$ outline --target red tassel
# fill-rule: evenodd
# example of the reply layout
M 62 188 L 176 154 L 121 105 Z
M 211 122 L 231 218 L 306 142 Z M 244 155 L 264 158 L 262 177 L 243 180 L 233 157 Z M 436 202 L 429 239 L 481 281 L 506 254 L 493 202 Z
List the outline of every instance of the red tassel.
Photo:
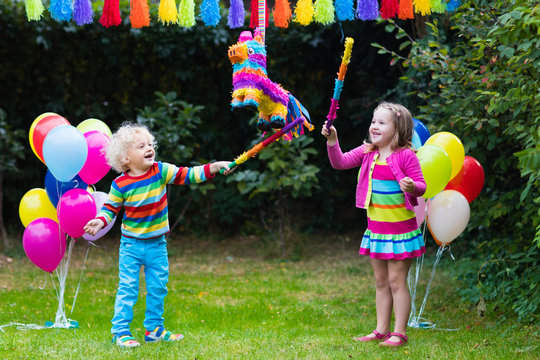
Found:
M 103 27 L 117 26 L 121 23 L 121 19 L 119 5 L 119 0 L 105 0 L 102 15 L 99 22 Z
M 133 28 L 141 28 L 150 25 L 150 19 L 149 8 L 147 0 L 131 0 L 130 5 L 130 21 Z
M 399 0 L 399 6 L 398 15 L 399 19 L 405 20 L 408 19 L 413 19 L 414 17 L 413 8 L 413 4 L 412 0 Z
M 258 0 L 251 0 L 251 5 L 250 28 L 257 28 L 259 24 L 258 15 Z M 265 2 L 265 6 L 266 12 L 265 10 L 266 16 L 265 23 L 265 27 L 268 27 L 269 15 L 269 10 L 267 6 L 266 0 L 264 0 Z
M 395 18 L 398 14 L 399 5 L 398 4 L 398 0 L 382 0 L 381 3 L 380 14 L 381 12 L 381 18 L 386 19 Z
M 274 17 L 274 23 L 276 27 L 287 28 L 292 17 L 292 13 L 289 1 L 287 0 L 276 0 L 273 13 Z

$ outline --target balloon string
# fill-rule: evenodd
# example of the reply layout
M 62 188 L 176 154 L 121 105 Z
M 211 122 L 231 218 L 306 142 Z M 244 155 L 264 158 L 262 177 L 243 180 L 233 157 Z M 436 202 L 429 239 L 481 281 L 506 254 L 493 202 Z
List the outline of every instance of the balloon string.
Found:
M 75 306 L 76 301 L 80 286 L 82 278 L 83 273 L 85 269 L 85 266 L 89 252 L 90 248 L 90 242 L 88 242 L 87 250 L 83 264 L 81 271 L 79 280 L 78 284 L 72 305 L 71 311 L 70 314 L 71 315 Z
M 38 286 L 38 287 L 40 290 L 44 290 L 47 283 L 47 273 L 44 273 L 44 281 L 43 285 Z

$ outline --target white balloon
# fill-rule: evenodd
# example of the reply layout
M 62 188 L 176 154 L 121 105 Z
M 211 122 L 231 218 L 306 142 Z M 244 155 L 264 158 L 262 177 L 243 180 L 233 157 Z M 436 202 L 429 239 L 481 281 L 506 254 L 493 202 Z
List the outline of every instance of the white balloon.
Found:
M 427 221 L 431 233 L 438 241 L 444 245 L 449 244 L 463 232 L 469 222 L 470 216 L 470 207 L 468 202 L 464 195 L 457 191 L 453 190 L 444 190 L 438 194 L 428 202 L 427 215 Z

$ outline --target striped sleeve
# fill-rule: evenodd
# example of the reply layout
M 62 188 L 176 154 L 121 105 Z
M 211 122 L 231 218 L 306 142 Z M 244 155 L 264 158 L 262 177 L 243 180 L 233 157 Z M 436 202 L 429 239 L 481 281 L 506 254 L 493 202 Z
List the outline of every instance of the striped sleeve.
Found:
M 166 184 L 184 185 L 188 185 L 196 183 L 201 183 L 210 179 L 215 176 L 210 172 L 210 164 L 200 165 L 202 166 L 186 167 L 178 167 L 174 165 L 166 163 L 162 163 L 162 167 L 161 172 Z
M 96 217 L 104 222 L 105 226 L 111 222 L 114 218 L 120 211 L 124 202 L 122 193 L 119 190 L 118 186 L 114 180 L 109 191 L 108 197 L 103 206 L 100 210 Z

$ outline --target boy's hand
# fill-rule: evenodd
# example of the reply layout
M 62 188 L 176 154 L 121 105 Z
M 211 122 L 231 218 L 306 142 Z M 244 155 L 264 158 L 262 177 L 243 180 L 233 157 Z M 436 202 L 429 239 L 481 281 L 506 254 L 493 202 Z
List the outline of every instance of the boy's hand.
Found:
M 91 220 L 85 225 L 84 230 L 87 234 L 94 236 L 96 235 L 98 231 L 102 229 L 105 225 L 103 221 L 99 219 L 95 219 Z
M 401 190 L 405 192 L 412 193 L 415 189 L 414 181 L 410 178 L 409 177 L 405 177 L 400 180 L 399 183 Z
M 328 119 L 323 125 L 321 130 L 321 134 L 327 138 L 327 144 L 331 146 L 335 145 L 337 142 L 337 131 L 335 127 L 331 125 L 330 129 L 327 129 L 326 126 Z
M 216 174 L 217 173 L 222 169 L 226 170 L 222 173 L 225 175 L 228 175 L 232 173 L 235 169 L 236 168 L 231 169 L 229 168 L 229 164 L 233 161 L 217 161 L 219 162 L 215 162 L 210 165 L 210 170 L 212 174 Z

